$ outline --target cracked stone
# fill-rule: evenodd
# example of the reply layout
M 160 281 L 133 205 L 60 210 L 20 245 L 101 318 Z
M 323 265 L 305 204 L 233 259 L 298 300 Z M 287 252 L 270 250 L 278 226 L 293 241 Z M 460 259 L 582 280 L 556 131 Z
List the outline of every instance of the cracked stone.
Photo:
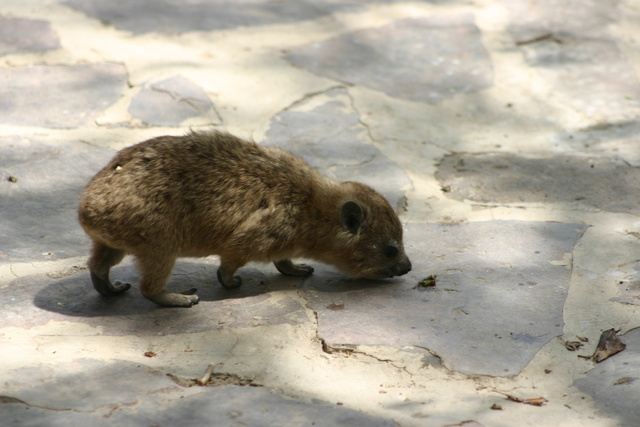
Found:
M 544 158 L 528 157 L 505 153 L 483 153 L 481 154 L 456 154 L 447 156 L 440 162 L 436 176 L 442 188 L 450 188 L 446 195 L 456 200 L 470 200 L 481 203 L 495 204 L 508 203 L 555 203 L 584 208 L 596 209 L 605 211 L 635 213 L 640 206 L 640 168 L 630 166 L 622 160 L 593 157 L 562 155 Z
M 399 209 L 404 206 L 404 191 L 413 185 L 406 174 L 397 164 L 386 157 L 372 144 L 357 112 L 353 108 L 347 93 L 344 89 L 333 89 L 325 93 L 305 100 L 296 106 L 277 115 L 272 121 L 269 129 L 266 133 L 264 144 L 270 146 L 278 146 L 306 160 L 312 167 L 317 168 L 331 178 L 345 181 L 350 180 L 363 182 L 373 187 L 386 197 L 392 206 Z
M 294 427 L 299 425 L 334 426 L 395 426 L 393 422 L 324 402 L 306 403 L 278 395 L 264 387 L 246 387 L 231 385 L 216 387 L 180 387 L 165 374 L 138 363 L 122 360 L 114 360 L 107 362 L 90 359 L 76 359 L 69 363 L 30 366 L 13 371 L 10 378 L 3 383 L 3 394 L 7 397 L 2 404 L 3 421 L 9 425 L 40 425 L 57 426 L 80 425 L 101 425 L 108 419 L 108 425 L 170 425 L 193 426 L 211 425 L 211 420 L 216 420 L 216 425 L 273 425 Z
M 581 378 L 575 379 L 573 386 L 578 388 L 582 392 L 592 397 L 596 408 L 604 414 L 613 419 L 618 421 L 620 425 L 630 426 L 635 425 L 640 417 L 640 407 L 637 399 L 640 394 L 640 329 L 634 329 L 620 337 L 627 346 L 625 350 L 596 365 Z
M 405 247 L 413 263 L 413 270 L 404 277 L 385 281 L 349 281 L 338 275 L 321 269 L 304 282 L 304 294 L 318 315 L 319 336 L 330 346 L 353 345 L 369 345 L 401 347 L 412 346 L 428 349 L 439 356 L 445 366 L 464 373 L 500 376 L 516 375 L 547 342 L 562 333 L 564 303 L 569 285 L 571 270 L 564 261 L 586 226 L 579 224 L 506 221 L 446 224 L 406 224 Z M 414 288 L 419 281 L 432 274 L 437 275 L 437 286 L 429 288 Z M 338 311 L 326 308 L 337 300 L 345 307 Z
M 526 60 L 543 77 L 549 82 L 554 95 L 576 110 L 593 117 L 608 117 L 612 116 L 637 117 L 640 106 L 640 85 L 632 65 L 626 60 L 609 29 L 611 25 L 618 21 L 620 14 L 617 1 L 607 3 L 595 0 L 580 1 L 574 0 L 559 3 L 554 0 L 534 0 L 506 1 L 502 3 L 509 10 L 511 18 L 509 29 L 515 40 L 519 42 Z M 536 38 L 550 34 L 554 37 L 535 42 Z
M 48 21 L 31 19 L 0 17 L 0 55 L 5 55 L 18 53 L 41 52 L 57 49 L 61 47 L 59 40 Z
M 363 30 L 347 34 L 328 40 L 297 48 L 285 57 L 294 65 L 308 69 L 314 73 L 351 84 L 363 86 L 383 92 L 390 96 L 421 102 L 435 104 L 458 93 L 478 92 L 493 85 L 493 73 L 491 61 L 481 41 L 480 32 L 475 24 L 473 14 L 464 13 L 460 14 L 440 14 L 427 17 L 402 19 L 382 27 Z
M 131 264 L 119 265 L 112 269 L 111 277 L 134 285 L 127 293 L 111 298 L 102 297 L 92 287 L 88 272 L 84 271 L 58 280 L 45 276 L 28 276 L 17 279 L 8 285 L 16 291 L 10 301 L 0 304 L 5 326 L 28 328 L 72 320 L 100 329 L 100 334 L 108 336 L 123 336 L 130 335 L 147 336 L 167 335 L 198 332 L 210 330 L 280 324 L 298 324 L 310 322 L 302 305 L 291 297 L 273 298 L 268 293 L 269 280 L 257 269 L 244 267 L 239 273 L 243 278 L 243 285 L 237 289 L 227 290 L 218 283 L 216 278 L 217 262 L 206 259 L 199 262 L 178 260 L 167 288 L 176 291 L 197 287 L 200 302 L 191 308 L 161 308 L 141 295 L 137 287 L 139 276 Z
M 134 97 L 129 107 L 129 113 L 148 124 L 159 126 L 178 126 L 187 119 L 200 116 L 205 116 L 211 120 L 207 124 L 218 124 L 222 122 L 207 94 L 199 87 L 184 77 L 177 75 L 155 83 L 142 88 L 140 92 Z
M 113 157 L 115 151 L 91 146 L 75 141 L 52 141 L 42 137 L 1 137 L 0 142 L 0 224 L 0 240 L 2 244 L 0 263 L 52 260 L 88 254 L 88 240 L 77 221 L 77 202 L 82 190 L 91 177 Z M 12 183 L 5 178 L 10 175 L 17 178 L 17 182 Z
M 65 0 L 65 4 L 88 15 L 127 31 L 137 34 L 153 32 L 168 33 L 221 30 L 245 26 L 271 25 L 315 19 L 337 12 L 346 12 L 363 8 L 362 1 L 343 1 L 331 0 L 319 2 L 315 0 L 219 0 L 214 2 L 203 0 L 192 0 L 188 2 L 173 0 L 140 0 L 135 2 L 120 0 L 106 2 L 98 0 Z
M 0 123 L 16 126 L 39 126 L 53 128 L 71 128 L 91 124 L 99 114 L 117 101 L 125 89 L 127 78 L 126 70 L 122 65 L 104 63 L 100 64 L 84 64 L 69 66 L 34 66 L 22 68 L 12 68 L 0 70 L 0 79 L 3 83 L 0 87 Z

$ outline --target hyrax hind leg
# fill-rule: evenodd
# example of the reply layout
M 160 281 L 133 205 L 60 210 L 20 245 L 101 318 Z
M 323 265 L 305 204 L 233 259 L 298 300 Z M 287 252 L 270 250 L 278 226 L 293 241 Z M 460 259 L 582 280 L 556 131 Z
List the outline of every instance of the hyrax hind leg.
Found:
M 93 246 L 92 253 L 88 263 L 89 268 L 93 285 L 97 292 L 106 296 L 113 296 L 127 291 L 132 286 L 128 283 L 122 283 L 118 281 L 111 282 L 109 276 L 110 268 L 122 261 L 125 255 L 124 251 L 112 248 L 98 241 L 94 241 Z
M 160 305 L 169 306 L 190 307 L 199 302 L 199 297 L 195 293 L 198 289 L 192 288 L 180 293 L 169 292 L 165 289 L 166 284 L 169 279 L 176 260 L 176 256 L 158 254 L 148 255 L 136 255 L 137 264 L 141 275 L 140 286 L 141 293 L 148 299 Z

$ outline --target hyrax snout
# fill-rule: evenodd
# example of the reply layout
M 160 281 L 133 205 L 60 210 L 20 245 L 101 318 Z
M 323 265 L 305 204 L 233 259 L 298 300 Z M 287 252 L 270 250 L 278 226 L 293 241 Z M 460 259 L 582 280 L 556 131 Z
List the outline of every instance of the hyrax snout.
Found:
M 165 287 L 177 258 L 219 255 L 218 281 L 226 287 L 240 286 L 241 279 L 233 274 L 249 261 L 273 262 L 280 273 L 302 277 L 312 274 L 313 268 L 303 264 L 293 264 L 292 258 L 303 257 L 334 265 L 353 278 L 384 278 L 403 275 L 412 269 L 404 250 L 401 223 L 386 199 L 367 185 L 354 182 L 335 182 L 321 175 L 291 153 L 275 148 L 266 148 L 221 132 L 199 132 L 180 137 L 167 136 L 151 139 L 121 150 L 87 185 L 79 203 L 79 221 L 94 243 L 88 263 L 93 286 L 102 295 L 114 295 L 126 291 L 131 285 L 110 280 L 109 270 L 128 254 L 134 255 L 141 276 L 140 289 L 145 297 L 161 305 L 190 306 L 199 302 L 194 288 L 179 294 L 168 292 Z

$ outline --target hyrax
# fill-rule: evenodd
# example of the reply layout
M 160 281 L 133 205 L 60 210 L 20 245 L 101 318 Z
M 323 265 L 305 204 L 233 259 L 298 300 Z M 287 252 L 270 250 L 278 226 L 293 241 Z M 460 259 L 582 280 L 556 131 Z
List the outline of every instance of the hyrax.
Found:
M 294 264 L 290 259 L 298 257 L 309 258 L 333 265 L 353 278 L 385 278 L 402 275 L 411 270 L 411 264 L 404 252 L 401 223 L 386 199 L 367 185 L 354 182 L 335 182 L 319 174 L 299 158 L 278 148 L 266 148 L 221 132 L 199 132 L 180 137 L 168 136 L 158 137 L 121 150 L 106 166 L 93 177 L 82 194 L 79 206 L 79 221 L 94 243 L 88 264 L 94 288 L 102 295 L 116 295 L 129 289 L 131 285 L 110 280 L 108 271 L 128 254 L 134 255 L 141 275 L 140 290 L 146 298 L 161 305 L 172 306 L 191 306 L 199 301 L 194 288 L 179 294 L 164 289 L 178 257 L 203 257 L 215 254 L 221 256 L 217 276 L 222 285 L 229 288 L 239 286 L 242 280 L 233 273 L 249 261 L 272 262 L 283 275 L 306 276 L 312 274 L 313 268 L 303 264 Z

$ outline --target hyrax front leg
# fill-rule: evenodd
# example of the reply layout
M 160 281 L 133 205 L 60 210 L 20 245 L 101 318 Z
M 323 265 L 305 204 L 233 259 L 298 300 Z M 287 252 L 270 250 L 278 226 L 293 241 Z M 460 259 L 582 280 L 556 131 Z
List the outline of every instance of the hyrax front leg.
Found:
M 313 267 L 309 266 L 305 264 L 294 264 L 290 259 L 286 259 L 282 260 L 273 262 L 275 266 L 279 272 L 285 275 L 292 276 L 305 277 L 311 275 L 314 271 Z
M 94 241 L 91 255 L 88 262 L 92 283 L 97 292 L 105 296 L 110 296 L 117 295 L 126 291 L 132 286 L 128 283 L 122 283 L 118 281 L 111 282 L 109 276 L 110 268 L 122 261 L 125 255 L 124 251 L 112 248 L 98 241 Z
M 140 289 L 142 294 L 148 299 L 160 305 L 168 306 L 191 307 L 199 302 L 199 297 L 195 293 L 198 289 L 192 288 L 180 293 L 169 292 L 165 289 L 166 284 L 169 279 L 176 260 L 175 256 L 162 255 L 142 256 L 137 255 L 137 261 L 138 267 L 141 274 Z

